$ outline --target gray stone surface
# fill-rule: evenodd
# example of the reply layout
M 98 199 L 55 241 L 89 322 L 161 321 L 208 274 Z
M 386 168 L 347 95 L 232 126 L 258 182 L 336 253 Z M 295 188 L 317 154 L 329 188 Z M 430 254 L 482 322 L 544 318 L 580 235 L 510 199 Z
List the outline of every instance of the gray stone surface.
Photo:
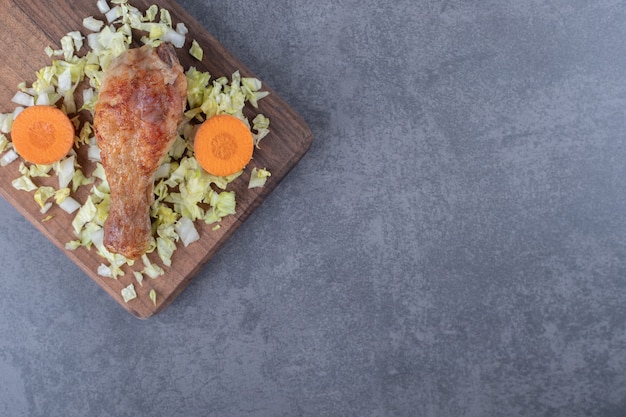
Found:
M 509 416 L 617 417 L 626 415 L 626 4 L 618 0 L 418 1 L 184 1 L 180 3 L 229 49 L 304 116 L 316 137 L 310 152 L 167 310 L 149 321 L 139 321 L 127 314 L 3 200 L 0 205 L 0 416 L 429 416 Z

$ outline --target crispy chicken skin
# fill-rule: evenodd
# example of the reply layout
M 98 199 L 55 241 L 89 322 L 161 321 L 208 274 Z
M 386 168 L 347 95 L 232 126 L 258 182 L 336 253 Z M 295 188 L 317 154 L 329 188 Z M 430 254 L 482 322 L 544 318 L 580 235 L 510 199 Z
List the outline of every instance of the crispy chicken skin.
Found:
M 128 50 L 122 54 L 106 69 L 95 109 L 94 122 L 95 133 L 101 152 L 101 159 L 110 188 L 110 211 L 104 226 L 104 245 L 111 252 L 121 254 L 130 259 L 137 259 L 148 250 L 152 238 L 149 208 L 153 201 L 154 174 L 173 143 L 186 105 L 186 77 L 171 44 L 162 44 L 156 48 L 145 46 Z

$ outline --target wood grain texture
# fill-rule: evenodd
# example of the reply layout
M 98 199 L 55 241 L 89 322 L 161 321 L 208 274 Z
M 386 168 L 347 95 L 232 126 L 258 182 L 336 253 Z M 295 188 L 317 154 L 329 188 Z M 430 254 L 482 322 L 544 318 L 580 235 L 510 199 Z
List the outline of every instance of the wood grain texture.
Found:
M 0 194 L 105 291 L 130 313 L 139 318 L 147 318 L 163 310 L 187 286 L 194 276 L 297 163 L 310 147 L 313 138 L 310 130 L 299 115 L 264 83 L 263 89 L 270 92 L 269 96 L 260 101 L 258 111 L 271 119 L 271 133 L 264 139 L 247 169 L 229 188 L 237 194 L 237 213 L 224 219 L 220 230 L 212 231 L 212 225 L 196 222 L 201 239 L 185 248 L 180 243 L 173 257 L 172 267 L 164 267 L 165 275 L 153 280 L 146 277 L 143 286 L 135 285 L 138 298 L 127 303 L 121 297 L 122 288 L 135 281 L 130 272 L 116 280 L 97 275 L 97 268 L 103 261 L 95 252 L 80 248 L 72 252 L 65 249 L 65 244 L 74 238 L 71 223 L 73 217 L 55 206 L 47 214 L 53 218 L 45 222 L 31 193 L 15 190 L 10 182 L 18 176 L 18 161 L 0 170 Z M 66 2 L 60 0 L 23 2 L 14 0 L 0 0 L 0 8 L 3 12 L 0 21 L 1 62 L 0 67 L 0 112 L 11 112 L 16 106 L 10 101 L 17 88 L 18 83 L 24 81 L 30 84 L 35 78 L 35 72 L 50 62 L 43 49 L 48 45 L 59 49 L 59 39 L 73 29 L 87 33 L 82 26 L 82 18 L 92 15 L 100 18 L 95 0 L 85 0 Z M 189 30 L 186 45 L 177 51 L 183 68 L 194 66 L 200 70 L 210 72 L 212 77 L 229 76 L 237 69 L 244 76 L 256 76 L 229 52 L 192 17 L 175 2 L 167 0 L 148 1 L 134 0 L 132 4 L 143 11 L 153 4 L 170 10 L 174 23 L 184 22 Z M 253 166 L 269 169 L 272 174 L 264 188 L 247 189 L 250 170 Z M 187 54 L 192 40 L 196 39 L 204 50 L 203 61 L 199 62 Z M 93 168 L 82 148 L 78 152 L 79 162 L 88 174 Z M 148 295 L 152 288 L 157 292 L 157 305 L 154 306 Z M 88 190 L 79 190 L 76 197 L 81 203 L 85 200 Z M 56 185 L 56 178 L 39 180 L 41 185 Z M 149 259 L 161 265 L 155 253 Z

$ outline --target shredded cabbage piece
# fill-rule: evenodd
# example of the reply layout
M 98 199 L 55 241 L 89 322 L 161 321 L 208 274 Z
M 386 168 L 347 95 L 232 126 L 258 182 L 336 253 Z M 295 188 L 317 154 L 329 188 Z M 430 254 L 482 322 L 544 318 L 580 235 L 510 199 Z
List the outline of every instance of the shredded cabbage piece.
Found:
M 189 218 L 183 217 L 179 219 L 175 226 L 176 233 L 179 235 L 182 242 L 185 247 L 195 241 L 199 240 L 200 237 L 192 221 Z
M 57 202 L 57 203 L 61 209 L 70 214 L 73 213 L 81 207 L 80 203 L 73 198 L 68 196 L 60 202 Z
M 92 16 L 90 16 L 83 19 L 83 26 L 87 29 L 93 32 L 98 32 L 104 26 L 104 22 L 100 20 L 96 19 Z
M 72 178 L 72 192 L 76 192 L 79 187 L 83 185 L 88 185 L 94 183 L 95 179 L 94 177 L 86 177 L 81 169 L 75 169 L 74 174 Z
M 100 12 L 104 14 L 110 10 L 110 8 L 107 2 L 107 0 L 98 0 L 96 4 Z
M 0 166 L 4 167 L 13 162 L 19 158 L 19 155 L 12 149 L 11 149 L 5 153 L 0 159 Z
M 138 297 L 134 287 L 134 283 L 133 285 L 132 283 L 120 291 L 123 298 L 123 300 L 127 303 L 132 300 Z
M 259 148 L 259 144 L 262 139 L 269 134 L 270 130 L 269 129 L 270 120 L 262 114 L 258 113 L 252 121 L 253 125 L 252 124 L 252 129 L 257 133 L 253 132 L 253 136 L 255 147 Z
M 0 133 L 0 153 L 5 151 L 6 150 L 11 146 L 11 142 L 8 139 L 4 134 Z
M 14 118 L 13 113 L 6 113 L 4 114 L 0 114 L 0 132 L 3 133 L 8 133 L 11 131 L 12 125 Z
M 48 199 L 54 196 L 56 191 L 53 187 L 47 186 L 38 187 L 34 194 L 34 199 L 39 205 L 41 209 L 43 209 Z
M 199 61 L 202 61 L 203 55 L 203 50 L 195 39 L 193 41 L 192 39 L 192 44 L 190 49 L 189 51 L 190 55 Z
M 136 280 L 140 285 L 141 286 L 143 286 L 143 275 L 141 272 L 137 271 L 133 271 L 133 274 Z
M 28 176 L 24 175 L 21 176 L 12 181 L 12 185 L 15 189 L 29 192 L 32 191 L 36 190 L 38 188 Z
M 72 225 L 75 235 L 80 236 L 84 226 L 93 219 L 94 219 L 97 212 L 97 208 L 93 201 L 93 197 L 89 196 L 84 204 L 80 208 L 77 213 L 72 222 Z
M 73 178 L 75 173 L 75 155 L 71 155 L 53 164 L 56 173 L 57 173 L 59 184 L 59 188 L 65 188 L 69 185 Z
M 248 188 L 262 187 L 266 184 L 267 178 L 272 175 L 269 171 L 263 168 L 258 170 L 255 166 L 251 171 L 250 178 Z
M 51 208 L 53 204 L 52 202 L 46 202 L 42 208 L 41 206 L 40 212 L 41 214 L 45 214 Z
M 153 279 L 155 279 L 164 274 L 164 270 L 156 264 L 151 262 L 146 254 L 145 254 L 140 258 L 144 264 L 144 268 L 142 271 L 142 273 Z
M 57 205 L 61 204 L 66 200 L 70 198 L 69 196 L 71 191 L 68 187 L 57 190 L 55 190 L 54 194 L 54 198 Z
M 29 175 L 32 177 L 48 177 L 50 176 L 50 172 L 54 166 L 50 165 L 38 164 L 34 164 L 30 166 L 29 171 Z
M 26 93 L 22 91 L 17 91 L 11 100 L 15 103 L 19 105 L 29 107 L 27 106 L 32 106 L 35 104 L 35 100 L 33 96 Z
M 142 21 L 151 22 L 155 19 L 158 12 L 158 7 L 154 4 L 153 4 L 146 10 L 145 15 L 142 19 Z

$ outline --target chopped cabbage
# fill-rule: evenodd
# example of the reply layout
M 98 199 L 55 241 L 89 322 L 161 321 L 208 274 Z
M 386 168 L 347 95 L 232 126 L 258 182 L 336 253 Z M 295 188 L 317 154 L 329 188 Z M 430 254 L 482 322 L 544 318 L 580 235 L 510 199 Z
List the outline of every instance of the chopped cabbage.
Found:
M 185 41 L 185 36 L 177 32 L 171 28 L 167 28 L 161 37 L 163 41 L 172 43 L 176 48 L 183 48 Z
M 30 176 L 30 170 L 28 166 L 27 166 L 25 162 L 20 162 L 20 164 L 18 168 L 18 171 L 23 175 Z
M 90 88 L 83 90 L 83 106 L 80 108 L 92 111 L 94 110 L 96 101 L 97 101 L 97 97 L 95 93 L 93 88 Z M 89 123 L 85 123 L 86 125 Z
M 17 91 L 11 100 L 15 103 L 19 105 L 28 107 L 34 105 L 35 101 L 34 97 L 22 91 Z
M 176 32 L 180 33 L 181 35 L 185 35 L 188 33 L 188 29 L 184 23 L 183 22 L 179 22 L 176 26 Z
M 13 113 L 6 113 L 4 114 L 0 114 L 0 132 L 3 133 L 8 133 L 11 131 L 12 125 L 14 118 Z
M 104 181 L 106 181 L 106 175 L 103 167 L 101 163 L 97 162 L 99 163 L 96 163 L 96 169 L 92 172 L 92 176 L 96 178 L 98 178 Z
M 54 191 L 54 195 L 55 201 L 57 205 L 61 205 L 65 200 L 70 199 L 71 199 L 70 194 L 71 191 L 70 188 L 61 188 L 63 189 L 56 190 Z
M 137 271 L 133 271 L 133 274 L 137 282 L 142 286 L 143 286 L 143 275 L 141 272 Z
M 272 175 L 268 170 L 264 169 L 258 169 L 254 167 L 251 172 L 250 177 L 248 188 L 262 187 L 266 184 L 267 178 Z
M 0 133 L 0 152 L 3 152 L 8 149 L 11 145 L 11 143 L 4 134 Z
M 101 276 L 113 278 L 113 275 L 111 267 L 104 264 L 100 264 L 97 269 L 97 273 Z M 122 291 L 122 295 L 126 301 L 125 291 L 127 289 L 123 289 Z
M 69 214 L 73 213 L 81 207 L 80 203 L 79 203 L 73 198 L 68 196 L 60 202 L 58 203 L 59 207 Z
M 91 123 L 89 122 L 85 122 L 80 130 L 80 132 L 77 141 L 77 147 L 82 144 L 86 144 L 91 143 L 92 139 L 93 127 Z M 93 91 L 93 88 L 89 90 Z
M 104 14 L 106 18 L 109 23 L 113 23 L 114 22 L 121 17 L 122 17 L 122 9 L 120 6 L 116 6 L 111 9 Z
M 209 72 L 201 72 L 192 66 L 186 71 L 187 85 L 187 98 L 189 106 L 193 109 L 199 107 L 203 102 L 205 91 L 211 77 Z
M 170 12 L 166 9 L 161 8 L 160 13 L 160 22 L 164 24 L 168 27 L 172 27 L 172 21 Z
M 185 247 L 195 241 L 199 240 L 200 237 L 192 221 L 189 218 L 183 217 L 176 223 L 175 229 L 177 234 L 179 235 L 182 242 Z
M 144 268 L 142 271 L 142 273 L 153 279 L 155 279 L 164 274 L 164 270 L 156 264 L 151 262 L 145 253 L 141 258 L 144 264 Z
M 137 294 L 134 287 L 134 283 L 133 285 L 132 283 L 120 291 L 123 298 L 123 300 L 127 303 L 131 300 L 137 298 Z
M 75 169 L 74 174 L 72 178 L 72 192 L 76 192 L 79 186 L 86 185 L 92 184 L 95 180 L 95 177 L 86 177 L 81 169 Z
M 269 134 L 269 128 L 270 120 L 262 114 L 258 113 L 252 121 L 253 125 L 252 124 L 252 129 L 256 131 L 256 133 L 253 132 L 253 136 L 255 147 L 259 148 L 259 143 L 263 138 Z
M 5 153 L 0 159 L 0 166 L 4 167 L 11 163 L 19 158 L 19 155 L 12 149 L 11 149 Z
M 97 6 L 100 13 L 106 13 L 110 10 L 110 6 L 108 5 L 107 0 L 97 0 Z
M 59 161 L 54 164 L 54 169 L 58 176 L 59 188 L 65 188 L 69 185 L 73 178 L 75 173 L 74 169 L 75 159 L 75 155 L 71 155 Z
M 91 161 L 101 161 L 101 156 L 100 149 L 95 143 L 91 145 L 90 145 L 88 149 L 88 159 Z
M 58 75 L 58 84 L 57 86 L 59 93 L 64 94 L 72 89 L 72 74 L 70 68 L 66 68 L 65 70 Z
M 24 164 L 24 172 L 22 172 L 20 166 L 20 172 L 24 173 L 28 173 L 29 177 L 49 177 L 49 174 L 52 169 L 53 165 L 33 164 L 26 168 Z
M 170 267 L 172 263 L 171 259 L 176 249 L 176 243 L 173 239 L 169 238 L 165 238 L 160 236 L 158 236 L 156 240 L 157 248 L 157 252 L 163 264 Z
M 54 195 L 56 191 L 53 187 L 47 186 L 42 186 L 38 187 L 34 194 L 34 198 L 41 208 L 42 209 L 44 208 L 46 201 Z
M 24 108 L 20 106 L 19 106 L 15 108 L 12 114 L 13 116 L 13 121 L 24 109 Z
M 97 208 L 93 201 L 93 197 L 89 196 L 86 201 L 81 207 L 78 211 L 72 222 L 72 225 L 75 235 L 79 236 L 84 226 L 93 219 L 94 219 L 97 212 Z
M 92 16 L 83 19 L 83 26 L 87 29 L 93 32 L 98 32 L 103 27 L 104 23 L 103 21 L 96 19 Z
M 203 55 L 203 50 L 195 39 L 193 41 L 192 39 L 192 44 L 190 49 L 189 52 L 191 56 L 195 58 L 199 61 L 202 61 Z
M 74 51 L 79 51 L 82 47 L 84 38 L 80 32 L 76 31 L 72 31 L 66 35 L 61 38 L 61 50 L 65 61 L 70 61 L 74 55 Z
M 155 19 L 158 12 L 158 7 L 154 4 L 153 4 L 146 10 L 145 15 L 142 20 L 144 21 L 151 22 Z
M 24 175 L 21 176 L 12 181 L 12 185 L 15 189 L 20 190 L 26 191 L 28 192 L 36 190 L 38 188 L 28 176 Z

